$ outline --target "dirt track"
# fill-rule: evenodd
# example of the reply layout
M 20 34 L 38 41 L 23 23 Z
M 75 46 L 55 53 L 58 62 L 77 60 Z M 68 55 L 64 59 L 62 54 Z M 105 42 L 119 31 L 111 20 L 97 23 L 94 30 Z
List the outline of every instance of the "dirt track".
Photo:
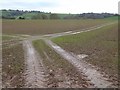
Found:
M 42 63 L 42 61 L 40 57 L 37 53 L 33 47 L 31 42 L 29 41 L 24 41 L 25 52 L 26 60 L 26 66 L 27 66 L 26 70 L 26 74 L 25 79 L 26 77 L 26 83 L 25 87 L 32 88 L 41 88 L 46 87 L 45 82 L 45 71 L 44 67 Z
M 49 36 L 49 38 L 51 38 L 67 35 L 73 34 L 77 34 L 83 32 L 85 32 L 98 29 L 108 25 L 114 24 L 112 23 L 108 23 L 103 25 L 92 27 L 84 31 L 78 32 L 79 31 L 73 32 L 72 31 L 60 33 L 54 34 L 45 35 L 41 37 L 42 36 L 38 36 L 32 37 L 32 40 L 36 40 L 41 38 L 42 39 L 46 42 L 47 45 L 51 47 L 51 48 L 55 50 L 55 52 L 59 54 L 62 57 L 67 60 L 76 67 L 79 72 L 84 74 L 90 81 L 90 82 L 94 84 L 94 87 L 102 88 L 111 87 L 115 87 L 111 85 L 113 84 L 107 80 L 109 79 L 102 77 L 104 76 L 99 73 L 101 72 L 99 72 L 94 68 L 93 68 L 84 62 L 83 62 L 81 57 L 81 60 L 78 60 L 77 55 L 76 57 L 71 55 L 70 53 L 65 51 L 65 50 L 58 46 L 50 40 L 44 38 L 47 36 Z M 38 57 L 37 54 L 34 53 L 36 53 L 30 42 L 26 42 L 28 56 L 27 61 L 28 59 L 27 63 L 28 61 L 28 73 L 30 70 L 33 71 L 27 76 L 30 77 L 26 79 L 28 79 L 28 82 L 30 78 L 36 78 L 37 82 L 38 83 L 34 83 L 36 84 L 33 83 L 33 87 L 34 85 L 36 88 L 35 84 L 39 85 L 38 86 L 38 87 L 42 87 L 40 86 L 44 87 L 43 84 L 43 82 L 39 81 L 38 75 L 39 77 L 40 75 L 40 77 L 44 75 L 41 75 L 41 73 L 36 74 L 36 75 L 33 73 L 32 72 L 41 72 L 41 68 L 39 68 L 37 57 Z M 34 82 L 34 79 L 32 82 L 31 80 L 31 83 Z M 39 78 L 42 79 L 44 80 L 44 78 Z M 33 67 L 30 66 L 34 65 L 33 66 Z
M 111 87 L 112 87 L 112 83 L 108 81 L 108 79 L 103 77 L 95 68 L 93 68 L 81 60 L 77 60 L 79 59 L 68 52 L 65 51 L 65 50 L 58 46 L 50 40 L 50 38 L 52 38 L 66 35 L 77 34 L 83 32 L 85 32 L 98 29 L 99 28 L 112 24 L 114 23 L 107 23 L 107 24 L 99 26 L 88 28 L 87 30 L 79 32 L 79 31 L 74 32 L 72 31 L 60 33 L 55 34 L 51 34 L 40 36 L 33 36 L 28 38 L 28 40 L 24 40 L 23 43 L 24 48 L 25 52 L 25 66 L 26 64 L 25 77 L 26 83 L 24 87 L 31 88 L 44 88 L 48 87 L 46 82 L 47 82 L 48 79 L 46 79 L 47 76 L 45 67 L 47 67 L 43 65 L 42 59 L 38 54 L 37 52 L 32 45 L 32 40 L 34 40 L 43 39 L 46 43 L 49 46 L 57 53 L 62 57 L 68 61 L 72 64 L 73 64 L 73 65 L 78 71 L 86 76 L 87 76 L 87 77 L 90 81 L 90 82 L 94 84 L 93 88 L 94 87 L 102 88 Z M 48 39 L 46 39 L 46 35 L 48 37 L 49 35 L 49 39 Z
M 71 63 L 77 68 L 79 72 L 81 72 L 85 75 L 86 75 L 89 80 L 93 83 L 95 87 L 100 88 L 107 88 L 112 87 L 112 83 L 108 81 L 107 82 L 107 78 L 104 78 L 103 75 L 99 74 L 101 73 L 99 72 L 87 64 L 83 61 L 82 62 L 82 57 L 81 60 L 77 59 L 77 57 L 73 56 L 68 52 L 67 52 L 63 49 L 51 41 L 49 40 L 45 40 L 48 45 L 52 48 L 60 55 L 65 59 L 69 61 Z

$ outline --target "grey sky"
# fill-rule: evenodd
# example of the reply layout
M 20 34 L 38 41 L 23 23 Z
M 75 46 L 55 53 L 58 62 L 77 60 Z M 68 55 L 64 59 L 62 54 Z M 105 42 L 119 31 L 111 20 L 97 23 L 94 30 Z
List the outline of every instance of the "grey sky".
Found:
M 99 13 L 103 12 L 114 13 L 118 13 L 118 1 L 120 0 L 1 0 L 0 3 L 0 9 L 13 9 L 17 10 L 15 9 L 26 10 L 38 10 L 48 12 L 64 13 L 76 13 L 91 12 Z

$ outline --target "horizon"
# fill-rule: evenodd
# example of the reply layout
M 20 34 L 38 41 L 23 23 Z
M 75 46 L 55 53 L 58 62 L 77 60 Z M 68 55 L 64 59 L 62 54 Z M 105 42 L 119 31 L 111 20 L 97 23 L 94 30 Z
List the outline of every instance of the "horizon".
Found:
M 119 0 L 103 0 L 105 1 L 101 0 L 91 0 L 93 1 L 87 0 L 64 0 L 66 1 L 60 0 L 35 0 L 37 1 L 32 0 L 26 1 L 28 0 L 23 0 L 19 1 L 15 0 L 10 1 L 4 0 L 0 3 L 0 9 L 4 9 L 9 10 L 7 9 L 16 10 L 14 9 L 18 10 L 29 11 L 34 11 L 49 12 L 54 13 L 69 14 L 69 13 L 72 14 L 90 13 L 109 13 L 118 14 L 118 4 Z
M 28 11 L 29 12 L 33 11 L 45 13 L 51 13 L 53 12 L 46 12 L 39 10 L 25 10 L 13 9 L 0 9 L 1 10 L 14 10 L 25 11 L 23 12 Z M 95 14 L 95 12 L 85 12 L 81 13 L 55 13 L 56 14 L 79 14 L 90 13 L 94 13 Z M 105 13 L 112 14 L 119 14 L 117 13 L 110 13 L 106 12 L 102 12 L 100 13 L 96 13 L 97 14 L 101 14 Z M 53 13 L 53 14 L 54 14 L 54 13 Z

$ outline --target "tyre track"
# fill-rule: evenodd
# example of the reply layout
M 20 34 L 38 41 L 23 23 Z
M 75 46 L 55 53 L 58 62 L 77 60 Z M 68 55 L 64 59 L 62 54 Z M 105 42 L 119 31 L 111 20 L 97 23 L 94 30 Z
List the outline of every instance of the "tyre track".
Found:
M 46 43 L 53 49 L 62 57 L 67 60 L 76 67 L 79 72 L 81 72 L 86 75 L 89 80 L 93 83 L 95 87 L 100 88 L 106 88 L 115 87 L 111 85 L 113 84 L 112 83 L 108 81 L 108 79 L 102 76 L 104 75 L 100 74 L 100 72 L 90 66 L 83 61 L 82 60 L 78 60 L 77 57 L 72 56 L 71 54 L 60 47 L 51 41 L 49 40 L 45 40 Z
M 89 80 L 93 83 L 95 87 L 102 88 L 106 88 L 115 87 L 110 81 L 109 83 L 109 79 L 104 77 L 101 73 L 91 66 L 87 64 L 85 63 L 87 62 L 82 61 L 82 57 L 80 61 L 77 56 L 74 56 L 70 53 L 66 51 L 56 44 L 54 43 L 49 39 L 44 39 L 44 40 L 48 46 L 49 46 L 53 49 L 62 57 L 67 60 L 77 68 L 78 70 L 79 71 L 85 75 L 86 75 Z M 66 34 L 67 33 L 55 34 L 51 35 L 50 39 L 51 38 L 55 38 L 56 37 L 68 35 L 77 34 L 84 32 L 86 32 L 99 29 L 106 26 L 111 25 L 117 22 L 111 22 L 113 23 L 108 23 L 101 25 L 95 26 L 88 29 L 87 30 L 78 32 L 79 31 L 74 32 L 70 32 Z
M 94 84 L 94 88 L 95 87 L 101 88 L 112 87 L 112 83 L 108 81 L 107 82 L 107 78 L 105 78 L 96 70 L 82 61 L 78 60 L 79 59 L 73 56 L 68 52 L 65 51 L 65 50 L 58 46 L 54 43 L 48 39 L 45 39 L 46 36 L 51 36 L 48 38 L 53 38 L 66 35 L 78 34 L 78 33 L 90 31 L 98 29 L 108 25 L 115 24 L 113 23 L 108 23 L 106 24 L 97 26 L 90 28 L 85 31 L 77 32 L 79 31 L 74 32 L 76 31 L 72 32 L 72 31 L 60 33 L 44 35 L 42 36 L 33 36 L 30 38 L 29 39 L 31 40 L 28 40 L 24 41 L 24 46 L 26 49 L 25 48 L 26 56 L 27 56 L 26 59 L 27 70 L 26 71 L 26 87 L 38 88 L 42 88 L 48 86 L 45 83 L 44 72 L 45 70 L 40 57 L 37 54 L 32 45 L 31 42 L 33 40 L 43 39 L 46 43 L 49 46 L 53 49 L 62 57 L 67 60 L 76 67 L 79 72 L 85 74 L 89 80 L 92 80 L 90 81 Z M 39 63 L 40 60 L 40 65 Z
M 42 61 L 40 57 L 37 53 L 33 47 L 31 42 L 29 41 L 24 41 L 23 46 L 24 44 L 25 53 L 26 59 L 25 57 L 26 61 L 25 63 L 26 65 L 26 71 L 25 75 L 26 83 L 25 87 L 30 88 L 42 88 L 46 87 L 45 80 L 45 75 L 46 77 L 45 73 L 45 69 L 42 63 Z

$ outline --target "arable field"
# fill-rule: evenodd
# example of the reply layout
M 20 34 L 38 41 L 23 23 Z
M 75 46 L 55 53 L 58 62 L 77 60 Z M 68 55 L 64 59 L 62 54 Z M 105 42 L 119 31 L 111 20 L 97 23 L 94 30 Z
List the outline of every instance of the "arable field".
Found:
M 23 76 L 24 70 L 24 53 L 22 43 L 18 43 L 21 41 L 19 37 L 12 35 L 2 35 L 2 81 L 3 87 L 20 87 L 24 86 L 24 80 Z
M 71 88 L 69 87 L 76 88 L 80 88 L 89 87 L 90 83 L 88 83 L 88 82 L 84 77 L 83 79 L 83 75 L 79 73 L 73 65 L 66 60 L 64 59 L 53 50 L 47 45 L 46 44 L 43 40 L 35 40 L 37 41 L 33 41 L 33 44 L 35 48 L 39 53 L 39 54 L 42 58 L 43 59 L 43 63 L 45 66 L 47 70 L 47 73 L 49 73 L 49 82 L 46 83 L 48 83 L 48 87 L 60 87 L 63 88 L 61 87 L 65 88 L 64 87 L 68 88 L 66 87 Z
M 3 20 L 2 51 L 2 71 L 3 69 L 2 77 L 3 87 L 13 87 L 20 88 L 18 87 L 33 88 L 41 88 L 45 87 L 49 88 L 53 87 L 62 88 L 77 88 L 102 87 L 112 87 L 117 86 L 117 77 L 118 63 L 117 59 L 118 55 L 117 50 L 118 50 L 117 37 L 118 28 L 117 23 L 113 24 L 117 19 L 108 19 L 92 19 L 70 20 Z M 76 58 L 73 54 L 77 56 L 81 54 L 89 55 L 80 61 Z M 97 75 L 92 75 L 89 69 L 93 66 L 97 67 L 90 70 L 92 70 L 97 72 Z M 96 30 L 74 34 L 74 33 L 79 32 L 85 30 L 94 29 L 92 28 L 96 28 Z M 102 76 L 105 71 L 105 75 L 106 74 L 105 78 Z M 84 70 L 88 71 L 87 75 Z M 60 49 L 58 51 L 54 48 Z M 90 62 L 91 66 L 88 66 Z M 63 52 L 62 54 L 58 52 Z M 84 67 L 85 68 L 81 68 L 81 66 Z M 83 61 L 88 63 L 81 62 Z M 95 80 L 94 77 L 95 76 Z
M 83 32 L 79 34 L 63 36 L 61 37 L 53 38 L 52 41 L 56 43 L 64 49 L 77 55 L 84 54 L 88 55 L 89 56 L 83 59 L 84 60 L 89 63 L 90 63 L 95 66 L 98 67 L 101 72 L 105 72 L 111 80 L 111 81 L 116 82 L 117 82 L 118 78 L 118 27 L 117 23 L 115 24 L 103 27 L 99 29 L 93 30 L 94 31 Z
M 2 33 L 5 34 L 26 34 L 37 35 L 46 34 L 55 33 L 67 31 L 80 30 L 86 28 L 88 28 L 94 26 L 99 25 L 110 22 L 111 20 L 112 22 L 116 20 L 106 19 L 82 19 L 80 20 L 3 20 L 2 23 Z
M 7 47 L 3 45 L 2 48 L 2 79 L 3 87 L 15 87 L 13 88 L 18 87 L 22 87 L 24 84 L 24 80 L 23 76 L 24 70 L 24 56 L 22 44 L 17 44 L 19 45 L 15 45 L 10 47 L 5 48 Z

